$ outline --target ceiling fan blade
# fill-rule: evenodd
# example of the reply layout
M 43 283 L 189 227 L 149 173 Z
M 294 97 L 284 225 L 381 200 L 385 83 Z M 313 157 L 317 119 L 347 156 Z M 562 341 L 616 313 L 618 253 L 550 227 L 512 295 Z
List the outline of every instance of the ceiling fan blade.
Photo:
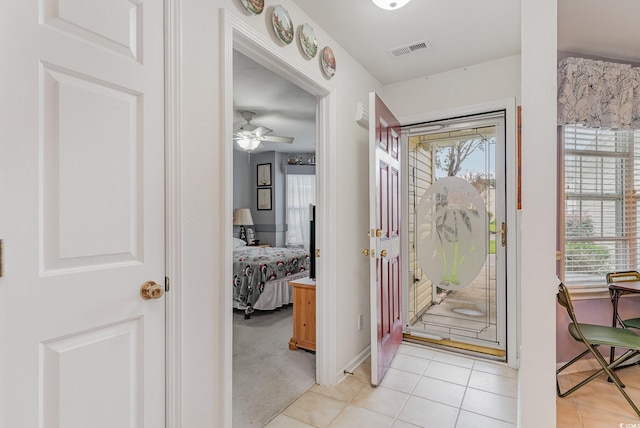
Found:
M 284 143 L 289 144 L 293 143 L 294 139 L 293 137 L 272 136 L 267 135 L 267 136 L 262 137 L 262 141 L 269 142 L 280 143 Z
M 249 132 L 245 131 L 241 131 L 236 133 L 235 133 L 233 137 L 234 140 L 245 139 L 250 139 L 253 137 L 255 137 L 255 135 Z
M 240 133 L 247 133 L 254 132 L 257 127 L 249 123 L 245 124 L 244 124 L 238 128 L 237 132 Z
M 234 140 L 238 141 L 238 143 L 246 144 L 245 140 L 253 140 L 269 142 L 290 144 L 293 143 L 294 137 L 268 136 L 274 130 L 261 126 L 255 126 L 249 122 L 254 118 L 256 114 L 250 111 L 241 111 L 240 114 L 247 122 L 238 128 L 238 130 L 234 135 Z
M 272 132 L 274 131 L 270 129 L 262 126 L 258 126 L 251 132 L 255 135 L 259 136 L 263 136 Z

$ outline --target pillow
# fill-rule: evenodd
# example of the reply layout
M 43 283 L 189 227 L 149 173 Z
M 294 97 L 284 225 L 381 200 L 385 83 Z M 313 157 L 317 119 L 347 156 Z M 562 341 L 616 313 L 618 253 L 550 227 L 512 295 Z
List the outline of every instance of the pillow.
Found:
M 244 240 L 237 238 L 234 237 L 233 240 L 233 249 L 241 247 L 246 246 L 246 242 Z

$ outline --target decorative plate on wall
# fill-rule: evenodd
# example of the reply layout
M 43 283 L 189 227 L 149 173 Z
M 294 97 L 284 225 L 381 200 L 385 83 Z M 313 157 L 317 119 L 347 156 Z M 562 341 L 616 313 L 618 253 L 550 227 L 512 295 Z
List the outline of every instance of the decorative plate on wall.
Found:
M 294 29 L 293 24 L 287 10 L 280 5 L 276 5 L 273 10 L 272 21 L 274 30 L 277 36 L 283 43 L 288 44 L 292 42 L 294 35 Z
M 242 5 L 246 8 L 247 11 L 254 15 L 258 15 L 263 12 L 264 8 L 264 0 L 241 0 Z
M 318 45 L 315 33 L 312 27 L 308 23 L 304 23 L 300 28 L 299 33 L 299 37 L 302 49 L 305 54 L 308 58 L 312 58 L 316 56 L 318 49 Z
M 322 51 L 321 62 L 322 68 L 326 76 L 329 78 L 333 77 L 336 71 L 336 61 L 333 50 L 329 46 L 325 46 Z

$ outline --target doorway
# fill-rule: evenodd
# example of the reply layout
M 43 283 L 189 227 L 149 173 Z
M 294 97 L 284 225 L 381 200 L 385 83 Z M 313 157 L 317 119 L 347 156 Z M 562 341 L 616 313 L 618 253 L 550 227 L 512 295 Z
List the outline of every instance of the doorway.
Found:
M 288 346 L 293 330 L 293 291 L 288 282 L 310 274 L 309 242 L 303 236 L 309 232 L 308 201 L 315 203 L 315 178 L 316 100 L 314 96 L 235 49 L 233 55 L 233 110 L 234 118 L 233 187 L 233 211 L 249 213 L 248 217 L 238 214 L 240 221 L 234 215 L 234 242 L 233 385 L 233 426 L 263 426 L 288 404 L 308 390 L 316 381 L 315 352 L 307 352 L 303 349 L 293 350 Z M 254 138 L 258 141 L 257 147 L 248 147 L 243 140 Z M 275 379 L 287 388 L 273 388 Z M 259 198 L 263 192 L 269 195 L 264 201 Z M 297 267 L 292 260 L 299 260 Z
M 333 314 L 336 274 L 329 269 L 335 262 L 336 239 L 331 232 L 335 209 L 331 196 L 336 186 L 335 178 L 328 172 L 336 157 L 330 146 L 336 121 L 334 108 L 336 101 L 335 89 L 326 81 L 303 64 L 284 54 L 282 50 L 237 18 L 223 10 L 224 51 L 221 60 L 223 67 L 224 141 L 229 143 L 223 147 L 226 168 L 224 174 L 225 210 L 230 216 L 226 223 L 228 228 L 224 238 L 227 250 L 223 256 L 228 267 L 226 272 L 228 283 L 232 282 L 232 227 L 231 214 L 233 210 L 233 147 L 232 143 L 234 130 L 232 117 L 233 105 L 233 49 L 237 50 L 274 72 L 279 74 L 316 97 L 316 175 L 317 179 L 316 246 L 323 249 L 323 257 L 316 260 L 316 279 L 318 287 L 316 293 L 316 339 L 318 346 L 316 353 L 316 382 L 322 385 L 334 385 L 337 381 L 335 337 L 331 334 L 336 324 Z M 233 314 L 230 304 L 224 311 L 223 324 L 229 346 L 225 347 L 226 358 L 225 363 L 225 410 L 230 424 L 232 411 L 232 350 Z M 225 301 L 231 303 L 233 299 L 233 287 L 224 287 Z
M 505 110 L 488 113 L 465 116 L 408 126 L 404 128 L 408 150 L 407 195 L 408 215 L 408 279 L 405 283 L 405 340 L 426 342 L 483 354 L 487 357 L 503 361 L 507 360 L 507 270 L 506 257 L 507 191 Z

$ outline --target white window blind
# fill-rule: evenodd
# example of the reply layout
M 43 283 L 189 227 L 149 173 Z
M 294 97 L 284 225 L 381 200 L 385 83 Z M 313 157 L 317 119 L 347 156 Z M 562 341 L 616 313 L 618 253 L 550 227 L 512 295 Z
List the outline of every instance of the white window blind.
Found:
M 638 196 L 636 192 L 640 178 L 640 140 L 638 131 L 628 130 L 611 130 L 591 128 L 579 125 L 565 125 L 562 134 L 562 152 L 564 171 L 561 175 L 564 207 L 562 244 L 563 252 L 561 277 L 566 284 L 580 286 L 601 286 L 605 284 L 605 273 L 613 271 L 636 270 L 638 266 Z
M 295 246 L 309 248 L 310 232 L 310 204 L 315 204 L 316 197 L 315 180 L 315 175 L 299 174 L 287 174 L 287 246 Z

